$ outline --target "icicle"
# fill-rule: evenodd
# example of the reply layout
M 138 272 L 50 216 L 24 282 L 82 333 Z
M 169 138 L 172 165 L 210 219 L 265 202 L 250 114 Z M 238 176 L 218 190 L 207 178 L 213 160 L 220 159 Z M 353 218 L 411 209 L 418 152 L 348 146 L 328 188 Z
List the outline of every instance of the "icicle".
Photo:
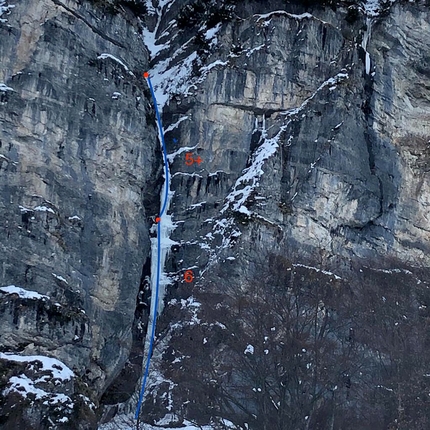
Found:
M 266 121 L 265 114 L 263 114 L 262 127 L 262 138 L 265 139 L 267 138 Z
M 370 39 L 371 35 L 372 23 L 372 18 L 368 16 L 367 15 L 366 22 L 366 30 L 364 33 L 362 43 L 361 45 L 365 52 L 365 68 L 366 74 L 370 73 L 371 64 L 371 60 L 369 52 L 367 50 L 368 43 Z

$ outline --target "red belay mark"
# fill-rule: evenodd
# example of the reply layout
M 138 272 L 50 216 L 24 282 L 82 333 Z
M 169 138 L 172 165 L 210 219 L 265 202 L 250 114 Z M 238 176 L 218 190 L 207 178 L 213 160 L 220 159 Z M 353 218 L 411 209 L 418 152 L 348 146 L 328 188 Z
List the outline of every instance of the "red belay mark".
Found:
M 194 276 L 192 270 L 186 270 L 184 274 L 184 278 L 185 282 L 190 283 L 194 280 Z

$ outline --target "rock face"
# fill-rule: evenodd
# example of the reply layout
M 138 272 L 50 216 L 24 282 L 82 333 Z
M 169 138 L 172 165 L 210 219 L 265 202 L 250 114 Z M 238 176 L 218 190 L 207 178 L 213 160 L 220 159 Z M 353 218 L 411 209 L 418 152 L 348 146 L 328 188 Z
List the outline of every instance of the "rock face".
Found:
M 171 163 L 173 201 L 170 209 L 177 226 L 171 238 L 177 242 L 165 267 L 172 278 L 161 323 L 154 381 L 143 414 L 147 422 L 180 423 L 189 418 L 203 425 L 228 419 L 241 428 L 325 428 L 424 428 L 429 421 L 421 406 L 413 407 L 413 394 L 424 381 L 418 363 L 413 375 L 405 370 L 419 356 L 428 336 L 422 333 L 413 338 L 414 347 L 404 345 L 396 352 L 384 342 L 384 330 L 405 340 L 409 329 L 425 326 L 425 294 L 429 263 L 428 220 L 429 179 L 427 173 L 429 136 L 428 37 L 430 17 L 426 4 L 339 3 L 335 8 L 292 2 L 251 2 L 228 2 L 226 16 L 194 1 L 187 6 L 175 2 L 157 10 L 162 17 L 152 35 L 164 49 L 154 50 L 152 72 L 164 77 L 157 82 L 159 93 L 173 96 L 163 112 Z M 283 349 L 288 340 L 294 343 L 299 335 L 289 337 L 288 329 L 312 308 L 320 334 L 330 325 L 333 354 L 342 362 L 346 338 L 357 354 L 354 362 L 365 363 L 366 373 L 354 368 L 352 361 L 343 372 L 333 362 L 320 363 L 315 345 L 321 338 L 305 329 L 302 344 Z M 194 63 L 194 73 L 186 85 L 168 72 L 186 69 L 188 63 Z M 377 366 L 391 362 L 388 374 L 399 376 L 396 383 Z M 259 319 L 256 315 L 272 313 L 281 320 Z M 183 274 L 191 269 L 196 279 L 190 285 Z M 293 304 L 301 303 L 302 314 L 291 315 Z M 411 325 L 393 334 L 402 318 Z M 312 389 L 305 388 L 305 377 L 316 379 Z M 411 304 L 403 315 L 399 313 L 401 301 Z M 377 381 L 369 392 L 365 387 L 369 380 Z M 416 381 L 403 393 L 398 387 Z M 358 400 L 364 392 L 370 403 Z M 410 406 L 396 406 L 394 398 Z M 335 325 L 344 317 L 345 328 Z M 327 379 L 323 375 L 326 369 L 333 369 Z M 279 310 L 275 299 L 286 304 Z M 386 401 L 391 412 L 382 412 Z M 148 19 L 148 29 L 154 29 L 153 21 Z M 394 308 L 383 309 L 387 300 Z M 373 417 L 364 425 L 365 415 Z M 160 372 L 166 380 L 160 385 Z M 289 375 L 288 366 L 297 370 Z M 356 334 L 349 336 L 346 326 Z M 178 138 L 179 148 L 171 142 Z
M 10 9 L 2 1 L 0 95 L 1 108 L 0 175 L 1 238 L 0 305 L 1 312 L 0 421 L 4 428 L 95 428 L 118 411 L 134 411 L 145 352 L 143 347 L 148 317 L 150 266 L 150 231 L 159 208 L 163 167 L 149 92 L 139 74 L 148 68 L 163 115 L 171 180 L 169 213 L 176 224 L 164 270 L 169 281 L 158 325 L 154 355 L 140 422 L 175 427 L 191 422 L 216 428 L 316 430 L 429 429 L 428 397 L 429 245 L 429 63 L 430 17 L 426 3 L 380 2 L 240 1 L 73 2 L 24 0 Z M 100 428 L 117 429 L 127 416 Z M 148 11 L 137 20 L 136 14 L 144 5 Z M 55 366 L 42 357 L 56 357 Z
M 149 255 L 149 216 L 156 214 L 159 200 L 160 157 L 152 113 L 141 74 L 147 67 L 147 53 L 141 42 L 135 16 L 129 11 L 111 14 L 88 2 L 19 1 L 2 18 L 0 44 L 1 67 L 0 146 L 0 287 L 13 285 L 48 296 L 41 299 L 0 292 L 1 322 L 0 349 L 20 354 L 56 357 L 74 371 L 73 387 L 64 388 L 74 404 L 53 403 L 52 407 L 40 406 L 47 396 L 29 394 L 25 400 L 18 396 L 25 410 L 31 402 L 36 413 L 23 415 L 2 407 L 1 428 L 95 428 L 95 407 L 103 394 L 125 366 L 130 366 L 129 353 L 142 355 L 142 338 L 135 322 L 136 302 L 144 264 Z M 2 391 L 11 376 L 19 372 L 8 362 L 1 379 Z M 140 375 L 140 358 L 133 363 L 139 368 L 133 374 L 132 387 Z M 53 410 L 66 405 L 64 415 Z

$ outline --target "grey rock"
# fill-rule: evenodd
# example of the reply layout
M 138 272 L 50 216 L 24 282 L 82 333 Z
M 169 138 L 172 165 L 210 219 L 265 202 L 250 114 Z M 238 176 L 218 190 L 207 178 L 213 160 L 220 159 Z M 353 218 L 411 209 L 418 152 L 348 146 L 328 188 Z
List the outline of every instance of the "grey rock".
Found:
M 159 344 L 157 368 L 175 387 L 169 394 L 178 400 L 173 409 L 178 413 L 177 422 L 191 416 L 204 425 L 220 413 L 216 408 L 206 414 L 210 388 L 200 393 L 198 387 L 205 377 L 200 351 L 203 347 L 216 308 L 225 304 L 225 319 L 233 307 L 230 301 L 237 290 L 245 295 L 248 286 L 272 253 L 308 267 L 302 279 L 312 276 L 312 267 L 341 274 L 358 288 L 362 267 L 406 267 L 411 270 L 429 267 L 427 147 L 429 131 L 428 112 L 429 88 L 427 83 L 429 14 L 424 4 L 397 3 L 370 22 L 354 4 L 354 10 L 342 3 L 333 8 L 315 5 L 307 7 L 296 3 L 249 1 L 236 6 L 237 17 L 222 23 L 215 46 L 206 48 L 194 40 L 185 45 L 184 32 L 191 39 L 194 26 L 176 33 L 170 29 L 171 48 L 151 61 L 156 64 L 172 55 L 180 46 L 187 46 L 177 63 L 197 49 L 204 53 L 203 66 L 213 65 L 207 74 L 201 67 L 202 78 L 190 81 L 196 85 L 179 100 L 177 96 L 164 110 L 165 129 L 187 114 L 174 133 L 182 145 L 192 148 L 204 160 L 201 165 L 186 166 L 183 152 L 171 164 L 173 197 L 171 212 L 178 225 L 171 238 L 181 245 L 170 257 L 167 267 L 173 280 L 160 330 L 164 337 L 171 327 L 170 340 Z M 147 422 L 157 421 L 170 412 L 154 382 L 146 404 Z M 232 348 L 215 343 L 205 351 L 215 363 L 228 364 Z M 182 302 L 190 295 L 203 304 L 197 314 Z M 371 35 L 367 47 L 371 60 L 370 73 L 366 73 L 366 54 L 361 43 L 371 29 Z M 194 267 L 195 285 L 190 287 L 183 280 L 184 271 Z M 183 357 L 184 364 L 172 366 L 172 350 Z M 369 281 L 376 290 L 381 280 L 371 272 Z M 158 31 L 160 36 L 170 21 L 166 17 Z M 393 284 L 408 282 L 387 274 Z M 193 379 L 190 375 L 191 369 L 202 371 Z M 200 319 L 200 325 L 193 325 L 193 315 Z M 283 9 L 268 17 L 258 16 Z M 263 155 L 263 146 L 270 155 Z M 313 15 L 296 16 L 306 12 Z
M 147 54 L 141 42 L 136 21 L 132 14 L 103 14 L 103 10 L 89 2 L 23 1 L 15 6 L 0 27 L 0 82 L 13 89 L 1 93 L 0 120 L 0 286 L 14 285 L 49 296 L 45 303 L 1 294 L 1 349 L 26 355 L 35 354 L 57 357 L 76 373 L 73 395 L 84 394 L 97 406 L 102 396 L 124 367 L 133 348 L 142 352 L 141 332 L 136 329 L 135 312 L 143 265 L 149 254 L 149 217 L 156 214 L 158 207 L 160 153 L 151 109 L 148 103 L 148 91 L 141 76 L 148 64 Z M 95 409 L 88 408 L 66 428 L 95 428 Z M 3 428 L 16 428 L 18 422 L 10 418 Z M 23 416 L 20 428 L 34 428 Z M 40 428 L 51 428 L 44 418 Z

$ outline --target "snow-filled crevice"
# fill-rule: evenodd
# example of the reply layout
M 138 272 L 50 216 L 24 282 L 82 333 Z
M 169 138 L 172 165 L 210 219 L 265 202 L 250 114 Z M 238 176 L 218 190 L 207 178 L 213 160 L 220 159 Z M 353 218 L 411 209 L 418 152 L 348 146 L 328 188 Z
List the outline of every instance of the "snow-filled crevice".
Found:
M 372 28 L 375 22 L 381 15 L 384 11 L 390 8 L 390 6 L 397 0 L 366 0 L 362 3 L 362 7 L 366 20 L 366 24 L 361 45 L 364 51 L 365 55 L 365 71 L 366 75 L 371 75 L 372 62 L 370 54 L 368 49 L 371 38 L 372 32 Z
M 175 95 L 188 96 L 195 87 L 195 85 L 204 81 L 213 67 L 225 67 L 229 62 L 216 61 L 204 67 L 193 46 L 194 35 L 192 36 L 177 49 L 174 49 L 176 35 L 168 40 L 166 36 L 170 29 L 176 25 L 174 19 L 160 34 L 160 28 L 167 13 L 175 2 L 171 0 L 162 0 L 156 3 L 151 0 L 145 0 L 148 12 L 155 24 L 152 28 L 144 27 L 142 35 L 144 44 L 148 49 L 152 57 L 151 61 L 152 67 L 148 70 L 153 87 L 160 115 L 162 118 L 164 108 Z M 178 244 L 169 238 L 176 227 L 169 212 L 171 202 L 174 192 L 170 189 L 172 176 L 168 165 L 166 165 L 168 181 L 165 174 L 161 197 L 160 207 L 165 206 L 165 211 L 161 217 L 160 228 L 160 261 L 161 273 L 159 287 L 159 304 L 157 312 L 161 312 L 164 305 L 164 298 L 167 287 L 172 281 L 163 269 L 171 247 Z M 151 240 L 151 291 L 155 290 L 158 250 L 156 233 L 158 225 L 154 224 L 150 232 L 154 236 Z M 221 28 L 221 24 L 205 30 L 204 35 L 209 45 L 216 43 L 217 35 Z M 167 155 L 168 164 L 172 163 L 176 157 L 187 151 L 192 151 L 195 147 L 182 146 L 182 147 Z M 164 132 L 171 132 L 178 128 L 182 122 L 190 119 L 186 114 L 173 124 L 169 124 L 164 128 Z M 150 322 L 155 312 L 153 301 L 151 301 Z M 200 65 L 198 77 L 192 72 L 196 65 Z M 166 58 L 163 53 L 165 50 L 171 54 Z M 151 322 L 147 332 L 151 331 Z M 178 171 L 175 175 L 182 174 Z
M 152 86 L 154 99 L 151 104 L 156 101 L 160 119 L 163 117 L 163 110 L 174 95 L 187 96 L 194 83 L 200 80 L 209 73 L 210 68 L 202 71 L 201 76 L 193 78 L 192 72 L 198 58 L 197 54 L 192 46 L 192 37 L 178 48 L 174 50 L 175 36 L 166 41 L 166 28 L 161 34 L 160 27 L 166 14 L 174 2 L 167 0 L 162 0 L 155 5 L 151 1 L 147 0 L 146 5 L 151 16 L 151 22 L 155 22 L 155 26 L 143 28 L 143 42 L 151 56 L 151 68 L 147 71 L 150 77 L 148 81 Z M 150 230 L 151 240 L 151 254 L 150 273 L 147 278 L 148 290 L 146 302 L 149 306 L 148 322 L 144 344 L 144 353 L 149 354 L 155 319 L 163 310 L 166 290 L 173 280 L 164 268 L 172 245 L 179 245 L 170 238 L 176 226 L 170 213 L 170 206 L 174 193 L 171 189 L 171 176 L 169 165 L 180 153 L 194 148 L 182 147 L 165 158 L 163 186 L 160 195 L 160 205 L 159 214 L 155 213 L 153 217 L 159 217 L 158 223 L 153 224 Z M 144 391 L 144 399 L 152 395 L 154 378 L 158 380 L 162 377 L 157 375 L 158 362 L 162 356 L 156 352 L 161 347 L 157 343 L 157 334 L 155 340 L 153 357 L 148 376 L 147 387 Z M 175 131 L 183 121 L 189 120 L 188 116 L 184 115 L 173 124 L 162 125 L 156 123 L 159 133 L 160 148 L 165 151 L 163 143 L 164 133 Z M 135 407 L 136 395 L 141 386 L 137 385 L 129 406 L 124 405 L 118 413 L 128 413 Z M 215 38 L 219 28 L 216 28 L 206 34 L 209 41 Z M 148 357 L 144 356 L 144 369 Z M 165 51 L 170 53 L 169 57 L 165 57 Z M 167 26 L 173 27 L 175 23 L 171 23 Z M 157 293 L 158 299 L 154 300 Z

